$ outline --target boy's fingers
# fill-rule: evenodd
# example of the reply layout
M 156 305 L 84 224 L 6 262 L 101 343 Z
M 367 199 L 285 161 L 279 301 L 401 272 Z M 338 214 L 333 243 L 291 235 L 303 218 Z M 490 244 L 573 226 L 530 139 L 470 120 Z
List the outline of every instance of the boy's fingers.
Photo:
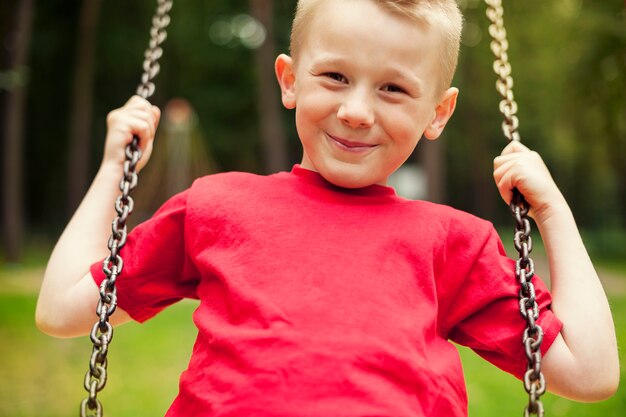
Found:
M 138 99 L 129 106 L 131 108 L 130 113 L 136 117 L 143 118 L 149 121 L 152 127 L 152 131 L 150 137 L 154 136 L 156 132 L 157 127 L 159 123 L 161 113 L 159 108 L 151 104 L 146 100 L 140 97 L 136 96 L 130 99 L 132 100 L 136 97 Z
M 126 105 L 148 105 L 149 107 L 150 103 L 147 100 L 137 95 L 132 95 L 126 103 Z
M 155 133 L 158 126 L 160 119 L 161 113 L 160 109 L 156 106 L 153 105 L 151 110 L 152 110 L 154 125 L 154 127 Z
M 497 169 L 504 164 L 514 161 L 519 164 L 526 167 L 526 169 L 532 169 L 542 164 L 542 159 L 538 153 L 519 143 L 511 143 L 503 150 L 502 154 L 493 159 L 494 169 Z
M 138 136 L 140 141 L 140 147 L 144 148 L 154 137 L 156 130 L 156 123 L 152 117 L 147 117 L 145 112 L 140 111 L 133 114 L 114 113 L 110 115 L 109 122 L 109 132 L 119 132 L 125 137 L 124 142 L 129 143 L 133 135 Z
M 109 132 L 117 132 L 123 134 L 125 143 L 129 143 L 135 134 L 139 139 L 139 145 L 142 150 L 146 150 L 150 145 L 155 135 L 160 118 L 161 113 L 159 108 L 153 105 L 146 100 L 136 95 L 134 95 L 121 107 L 110 112 L 107 118 L 107 123 Z
M 512 164 L 512 161 L 502 161 L 502 163 L 498 164 L 494 169 L 493 175 L 495 180 L 496 178 L 496 182 L 499 181 L 510 168 Z
M 504 198 L 506 196 L 503 194 L 512 194 L 512 189 L 514 188 L 513 181 L 513 176 L 514 174 L 513 169 L 515 165 L 515 161 L 506 161 L 495 169 L 493 175 L 497 187 Z
M 501 178 L 496 184 L 499 192 L 502 198 L 506 204 L 510 204 L 513 197 L 513 190 L 514 188 L 511 177 L 507 175 Z
M 133 134 L 137 135 L 140 139 L 140 143 L 141 147 L 145 147 L 148 142 L 152 137 L 152 125 L 147 120 L 143 119 L 137 119 L 134 124 Z
M 510 154 L 512 153 L 530 151 L 530 149 L 520 142 L 518 141 L 511 141 L 503 150 L 501 154 L 502 155 Z
M 136 130 L 146 133 L 141 135 L 141 140 L 148 140 L 154 137 L 159 122 L 160 112 L 156 106 L 151 106 L 148 111 L 142 108 L 128 109 L 124 115 L 128 118 L 125 123 L 127 123 L 130 130 L 133 132 Z
M 153 110 L 152 109 L 154 106 L 148 101 L 140 96 L 134 95 L 124 104 L 123 109 L 140 109 L 149 113 L 152 115 Z
M 494 170 L 496 170 L 500 167 L 511 162 L 512 161 L 519 160 L 520 156 L 519 152 L 511 152 L 513 153 L 509 153 L 495 157 L 493 162 Z

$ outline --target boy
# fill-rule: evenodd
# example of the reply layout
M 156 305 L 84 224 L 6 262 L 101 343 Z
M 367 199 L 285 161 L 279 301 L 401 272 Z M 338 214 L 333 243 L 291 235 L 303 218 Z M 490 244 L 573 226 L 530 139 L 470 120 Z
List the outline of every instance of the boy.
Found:
M 520 377 L 526 366 L 520 338 L 526 323 L 519 317 L 513 267 L 489 223 L 444 206 L 401 199 L 386 184 L 389 175 L 407 159 L 421 137 L 437 139 L 454 110 L 458 91 L 449 86 L 456 62 L 462 20 L 454 0 L 300 0 L 294 23 L 290 56 L 280 54 L 275 64 L 284 106 L 296 111 L 296 125 L 303 148 L 303 161 L 291 171 L 265 177 L 237 172 L 200 178 L 190 189 L 172 198 L 149 221 L 135 229 L 124 248 L 125 271 L 118 281 L 119 310 L 111 317 L 115 325 L 132 319 L 143 321 L 182 297 L 201 299 L 193 318 L 199 333 L 188 370 L 181 377 L 180 392 L 167 416 L 467 416 L 467 401 L 459 357 L 450 340 L 467 345 L 499 367 Z M 545 355 L 542 368 L 553 393 L 584 401 L 601 400 L 615 393 L 619 376 L 615 335 L 607 300 L 577 231 L 571 212 L 538 155 L 512 142 L 494 162 L 494 176 L 501 195 L 507 203 L 515 186 L 527 197 L 549 255 L 553 299 L 538 279 L 536 283 Z M 38 304 L 37 321 L 42 330 L 58 336 L 73 336 L 89 332 L 102 275 L 99 260 L 106 255 L 105 248 L 125 144 L 137 133 L 148 158 L 159 115 L 158 109 L 135 97 L 122 108 L 110 113 L 104 160 L 90 190 L 59 241 L 49 261 Z

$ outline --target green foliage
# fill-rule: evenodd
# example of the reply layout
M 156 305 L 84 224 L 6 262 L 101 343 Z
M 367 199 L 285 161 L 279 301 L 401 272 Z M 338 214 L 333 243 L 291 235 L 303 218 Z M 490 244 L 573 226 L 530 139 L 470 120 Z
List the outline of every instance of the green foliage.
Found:
M 510 52 L 523 141 L 543 155 L 582 225 L 605 230 L 623 228 L 626 203 L 626 29 L 623 5 L 619 2 L 600 2 L 588 0 L 561 0 L 550 2 L 505 2 L 505 20 L 510 41 Z M 162 105 L 171 97 L 180 96 L 189 100 L 199 115 L 204 138 L 219 167 L 225 170 L 261 171 L 256 104 L 256 71 L 253 51 L 234 41 L 221 46 L 210 40 L 211 25 L 248 11 L 248 0 L 189 0 L 175 2 L 154 103 Z M 70 90 L 75 49 L 79 1 L 38 3 L 32 45 L 25 156 L 27 171 L 26 197 L 27 217 L 33 227 L 56 235 L 68 216 L 64 209 Z M 499 98 L 495 91 L 484 6 L 481 0 L 462 0 L 467 25 L 455 83 L 461 90 L 458 109 L 444 135 L 449 203 L 499 223 L 510 224 L 508 212 L 499 199 L 491 177 L 492 159 L 506 143 L 500 131 Z M 107 112 L 123 103 L 134 91 L 139 80 L 154 1 L 104 1 L 98 26 L 91 167 L 95 170 L 101 154 Z M 295 0 L 275 0 L 275 29 L 278 52 L 287 50 L 289 27 Z M 283 112 L 290 142 L 291 162 L 298 162 L 300 152 L 291 112 Z
M 623 5 L 616 2 L 599 2 L 576 0 L 560 0 L 552 2 L 505 2 L 505 22 L 509 39 L 509 58 L 513 67 L 515 97 L 519 105 L 520 130 L 524 143 L 541 153 L 549 165 L 557 182 L 570 202 L 580 223 L 591 227 L 607 229 L 624 226 L 626 178 L 626 100 L 626 29 Z M 500 116 L 497 109 L 498 96 L 493 87 L 495 77 L 491 69 L 492 58 L 488 45 L 487 25 L 482 1 L 460 1 L 465 7 L 466 27 L 465 40 L 455 83 L 461 90 L 458 108 L 445 138 L 448 147 L 449 171 L 448 180 L 452 204 L 502 222 L 507 211 L 501 208 L 491 178 L 491 160 L 506 143 L 500 131 Z M 494 193 L 479 192 L 486 189 Z

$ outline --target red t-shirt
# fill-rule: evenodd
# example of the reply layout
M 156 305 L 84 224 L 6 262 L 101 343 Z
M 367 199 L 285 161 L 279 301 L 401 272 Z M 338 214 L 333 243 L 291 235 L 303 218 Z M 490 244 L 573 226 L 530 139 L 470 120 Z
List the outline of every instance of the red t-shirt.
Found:
M 133 230 L 122 253 L 126 264 L 117 284 L 120 307 L 140 323 L 181 298 L 199 298 L 200 304 L 193 317 L 199 332 L 188 369 L 181 375 L 180 392 L 167 415 L 172 416 L 392 417 L 425 416 L 458 417 L 467 415 L 466 391 L 458 352 L 450 340 L 469 346 L 497 366 L 520 377 L 524 373 L 526 361 L 521 340 L 525 324 L 519 313 L 513 261 L 506 258 L 500 241 L 490 223 L 449 207 L 398 197 L 392 188 L 376 185 L 351 191 L 331 185 L 318 174 L 295 165 L 293 172 L 264 176 L 241 173 L 225 173 L 198 179 L 190 189 L 172 198 L 150 220 Z M 550 297 L 541 281 L 535 280 L 541 313 L 539 323 L 546 333 L 541 350 L 547 350 L 562 326 L 549 309 Z M 104 278 L 99 262 L 90 269 L 98 285 Z

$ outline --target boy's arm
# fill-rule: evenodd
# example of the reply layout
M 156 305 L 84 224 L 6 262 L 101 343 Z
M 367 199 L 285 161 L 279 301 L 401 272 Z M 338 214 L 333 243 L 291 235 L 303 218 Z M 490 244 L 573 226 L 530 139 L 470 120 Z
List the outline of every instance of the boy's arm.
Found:
M 134 96 L 122 108 L 112 111 L 107 118 L 107 134 L 104 157 L 98 172 L 89 190 L 59 239 L 49 259 L 42 284 L 37 305 L 36 316 L 37 326 L 43 331 L 56 337 L 71 337 L 86 334 L 90 331 L 97 318 L 95 309 L 99 296 L 99 290 L 89 271 L 91 265 L 107 256 L 108 252 L 106 243 L 111 233 L 111 224 L 116 214 L 113 207 L 115 200 L 120 193 L 119 185 L 122 175 L 125 148 L 135 133 L 140 139 L 140 146 L 144 154 L 137 168 L 140 169 L 148 160 L 160 114 L 159 110 L 144 99 Z M 112 324 L 120 324 L 130 319 L 127 313 L 118 308 L 111 318 Z
M 595 401 L 608 398 L 616 392 L 619 381 L 619 367 L 616 338 L 609 304 L 599 279 L 583 243 L 570 208 L 554 182 L 539 155 L 517 142 L 511 142 L 494 162 L 494 177 L 501 195 L 506 202 L 510 202 L 513 188 L 518 188 L 531 206 L 530 214 L 536 222 L 545 245 L 549 263 L 553 313 L 564 323 L 561 332 L 543 359 L 542 368 L 550 391 L 562 396 L 581 401 Z

